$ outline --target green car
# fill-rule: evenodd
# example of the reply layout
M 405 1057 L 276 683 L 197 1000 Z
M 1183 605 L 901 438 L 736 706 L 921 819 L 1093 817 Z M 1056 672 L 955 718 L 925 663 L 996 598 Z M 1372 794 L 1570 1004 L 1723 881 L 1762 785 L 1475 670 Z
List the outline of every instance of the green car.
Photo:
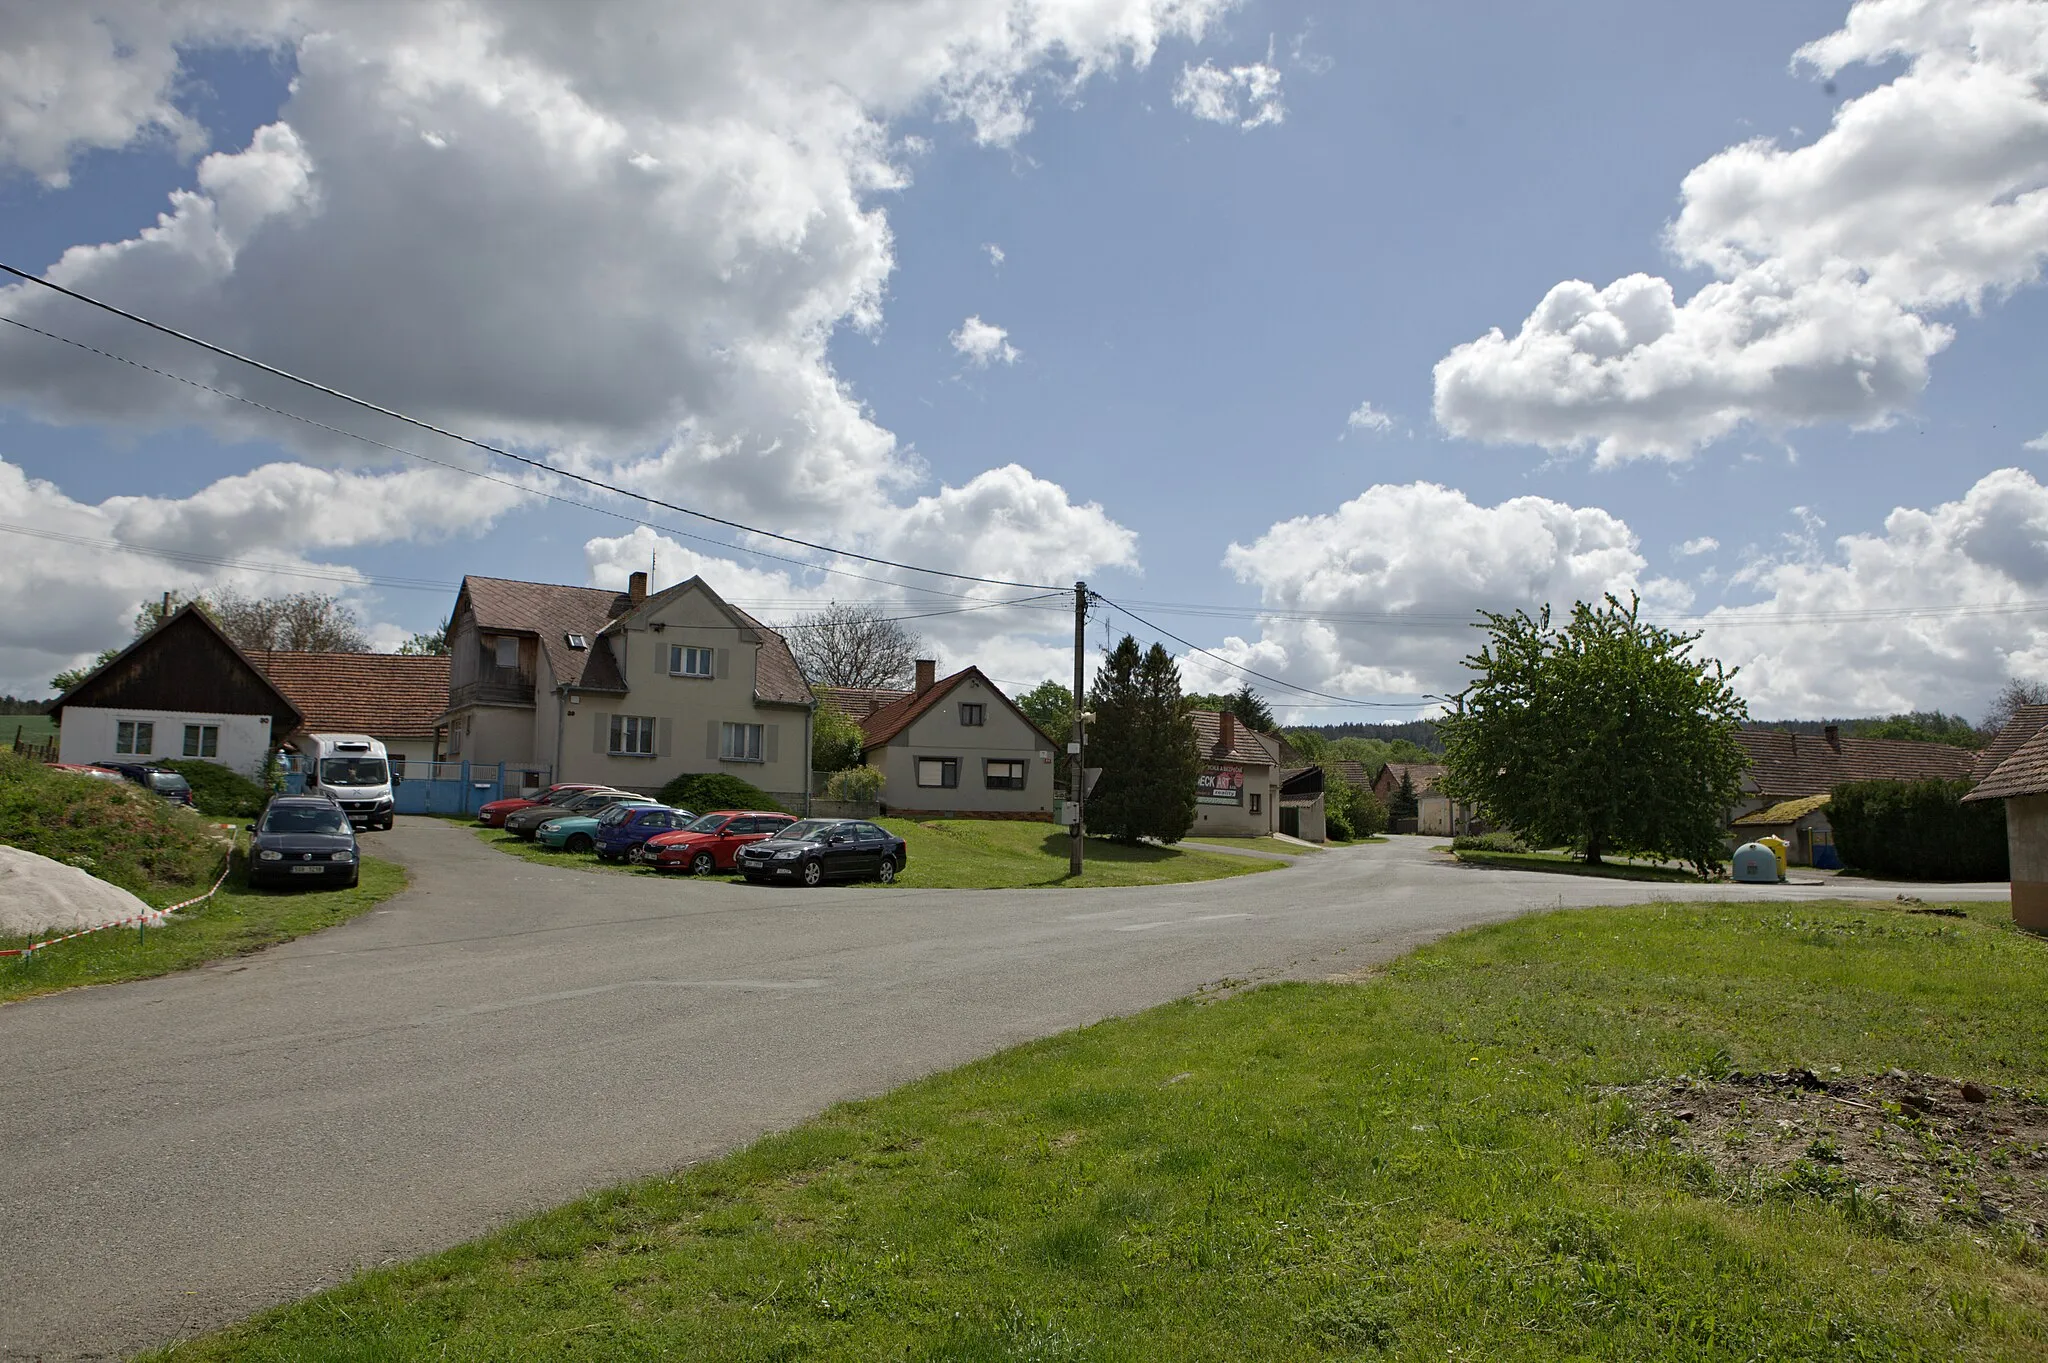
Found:
M 596 834 L 601 822 L 620 816 L 623 812 L 655 805 L 657 801 L 642 799 L 612 805 L 601 814 L 569 814 L 549 819 L 541 824 L 535 834 L 536 842 L 545 847 L 577 853 L 591 852 L 596 847 Z

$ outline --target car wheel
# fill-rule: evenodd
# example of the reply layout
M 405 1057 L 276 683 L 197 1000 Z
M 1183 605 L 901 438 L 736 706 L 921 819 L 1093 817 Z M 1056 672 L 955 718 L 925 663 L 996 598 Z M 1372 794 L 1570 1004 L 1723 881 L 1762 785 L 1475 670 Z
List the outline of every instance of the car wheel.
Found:
M 571 836 L 566 842 L 566 850 L 578 854 L 590 852 L 594 846 L 594 841 L 589 834 L 578 833 Z
M 816 887 L 822 883 L 824 876 L 822 863 L 816 860 L 806 861 L 802 869 L 802 881 L 808 887 Z
M 716 870 L 715 859 L 710 852 L 700 852 L 691 860 L 690 867 L 693 874 L 700 876 L 711 876 Z
M 894 884 L 896 877 L 896 866 L 893 859 L 885 856 L 879 863 L 877 870 L 877 877 L 882 884 Z

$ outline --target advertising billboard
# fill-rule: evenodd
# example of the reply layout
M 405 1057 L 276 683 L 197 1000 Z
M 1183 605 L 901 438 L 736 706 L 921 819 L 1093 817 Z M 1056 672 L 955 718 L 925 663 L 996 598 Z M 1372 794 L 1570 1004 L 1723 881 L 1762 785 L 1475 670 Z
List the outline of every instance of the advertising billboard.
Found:
M 1244 774 L 1242 768 L 1231 766 L 1206 767 L 1197 779 L 1197 802 L 1201 804 L 1242 805 L 1244 790 Z

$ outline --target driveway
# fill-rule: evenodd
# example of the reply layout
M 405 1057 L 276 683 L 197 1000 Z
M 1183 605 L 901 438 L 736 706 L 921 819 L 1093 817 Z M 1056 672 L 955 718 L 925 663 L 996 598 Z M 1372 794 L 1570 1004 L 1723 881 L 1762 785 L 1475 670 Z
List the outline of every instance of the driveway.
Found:
M 1804 887 L 1667 886 L 1446 866 L 1419 837 L 1304 856 L 1287 871 L 1191 885 L 1088 891 L 813 890 L 603 875 L 531 865 L 496 852 L 447 822 L 407 819 L 372 848 L 411 867 L 414 887 L 376 912 L 318 936 L 179 976 L 63 994 L 0 1008 L 8 1090 L 0 1121 L 0 1357 L 118 1356 L 198 1332 L 334 1283 L 355 1269 L 447 1246 L 607 1182 L 705 1159 L 821 1110 L 1031 1038 L 1164 1002 L 1220 979 L 1314 978 L 1353 971 L 1450 931 L 1546 907 L 1659 899 L 1892 897 L 1901 887 L 1865 883 Z M 2005 898 L 2003 885 L 1923 896 Z

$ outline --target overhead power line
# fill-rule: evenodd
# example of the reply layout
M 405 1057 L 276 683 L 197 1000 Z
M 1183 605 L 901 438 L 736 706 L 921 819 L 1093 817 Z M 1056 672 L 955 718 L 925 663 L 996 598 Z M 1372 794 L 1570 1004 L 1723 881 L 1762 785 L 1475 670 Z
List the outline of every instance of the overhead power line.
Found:
M 827 554 L 934 577 L 1035 591 L 1064 590 L 1050 584 L 1021 582 L 936 569 L 839 548 L 764 529 L 640 493 L 525 456 L 364 399 L 150 319 L 0 261 L 1 272 L 235 362 L 390 419 L 549 474 L 715 524 Z

